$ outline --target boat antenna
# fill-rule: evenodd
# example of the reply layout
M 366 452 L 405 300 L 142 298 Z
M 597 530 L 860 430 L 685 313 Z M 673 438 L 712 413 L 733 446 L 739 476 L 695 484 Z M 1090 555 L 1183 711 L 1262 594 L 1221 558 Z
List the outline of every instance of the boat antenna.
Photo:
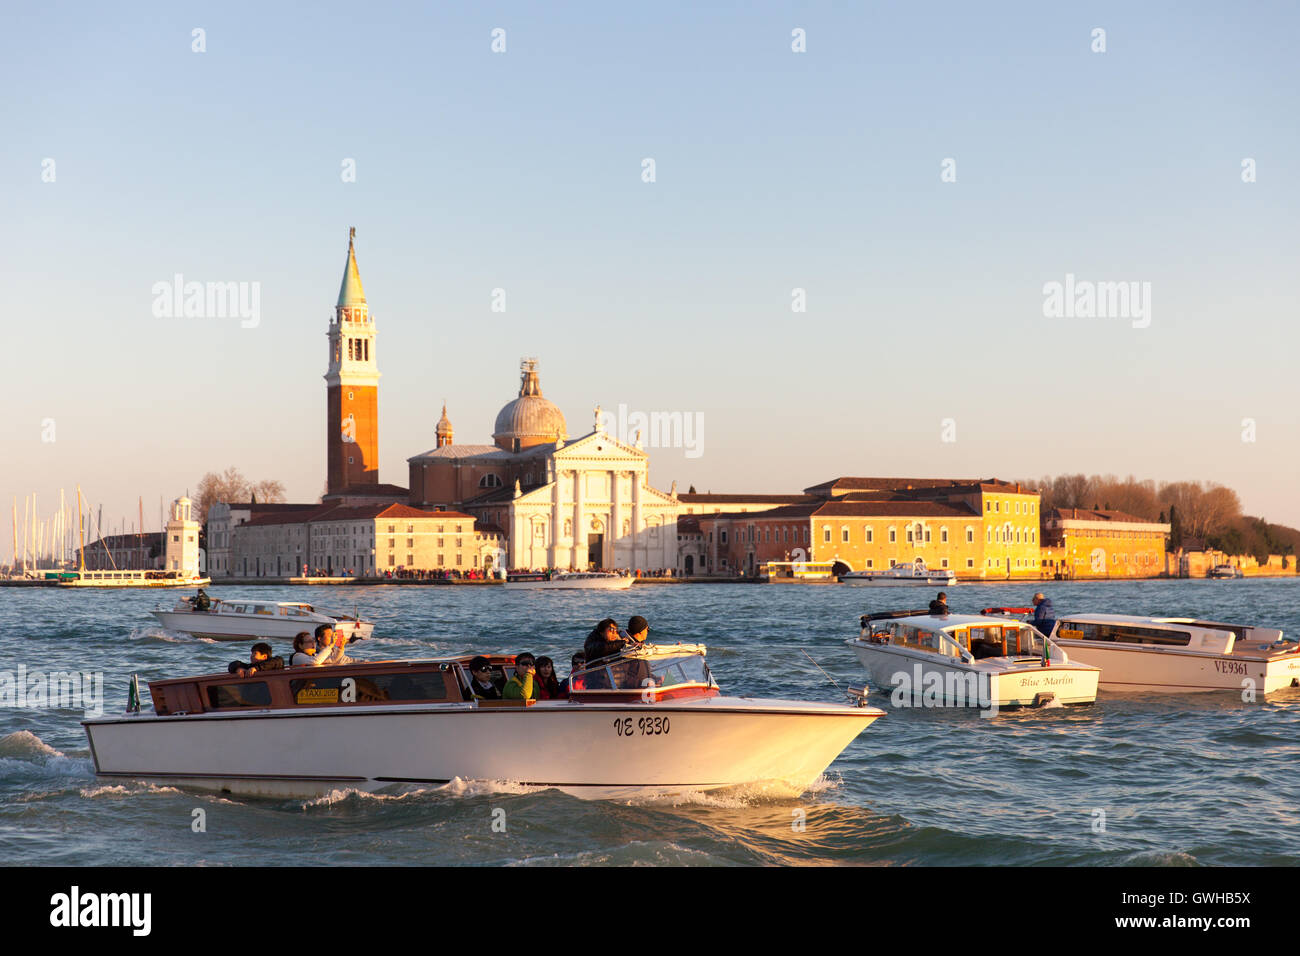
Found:
M 801 651 L 817 668 L 836 687 L 838 691 L 842 692 L 838 684 L 807 652 L 804 648 L 800 648 Z

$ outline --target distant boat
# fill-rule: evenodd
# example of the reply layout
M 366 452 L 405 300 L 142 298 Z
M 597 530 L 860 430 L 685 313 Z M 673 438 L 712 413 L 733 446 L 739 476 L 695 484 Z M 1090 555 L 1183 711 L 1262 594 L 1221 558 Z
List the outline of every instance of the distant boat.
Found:
M 840 576 L 841 583 L 857 585 L 878 585 L 951 586 L 957 583 L 956 574 L 950 569 L 929 570 L 922 558 L 916 558 L 910 566 L 905 564 L 878 571 L 868 571 L 848 572 Z
M 57 584 L 62 587 L 123 588 L 127 587 L 146 588 L 182 587 L 188 588 L 205 586 L 211 583 L 210 578 L 202 576 L 196 572 L 188 574 L 180 571 L 160 570 L 118 570 L 92 571 L 82 570 L 58 573 Z
M 1239 567 L 1229 564 L 1222 564 L 1214 567 L 1207 573 L 1207 577 L 1215 579 L 1235 579 L 1243 577 L 1243 573 Z
M 512 572 L 507 576 L 506 590 L 579 589 L 622 590 L 630 588 L 635 580 L 631 575 L 617 572 L 583 571 L 555 571 L 551 572 Z
M 321 624 L 330 624 L 347 635 L 349 641 L 370 638 L 374 625 L 355 616 L 316 609 L 309 604 L 298 602 L 275 602 L 253 599 L 213 599 L 209 611 L 196 611 L 190 598 L 183 598 L 171 609 L 160 608 L 151 612 L 167 630 L 189 633 L 198 637 L 226 641 L 272 639 L 291 640 L 302 631 L 313 631 Z

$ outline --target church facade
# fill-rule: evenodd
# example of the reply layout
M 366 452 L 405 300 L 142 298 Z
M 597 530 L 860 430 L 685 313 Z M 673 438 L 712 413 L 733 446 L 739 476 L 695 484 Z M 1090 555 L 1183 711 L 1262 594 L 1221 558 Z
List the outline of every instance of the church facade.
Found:
M 502 528 L 508 537 L 509 568 L 619 568 L 652 570 L 677 566 L 677 518 L 682 506 L 673 492 L 659 491 L 648 484 L 649 459 L 643 448 L 617 440 L 601 428 L 598 408 L 591 431 L 569 442 L 565 418 L 557 407 L 543 397 L 535 359 L 522 362 L 519 395 L 496 416 L 492 445 L 456 445 L 445 409 L 437 430 L 438 447 L 409 459 L 411 505 L 420 508 L 448 508 L 474 515 L 482 524 Z

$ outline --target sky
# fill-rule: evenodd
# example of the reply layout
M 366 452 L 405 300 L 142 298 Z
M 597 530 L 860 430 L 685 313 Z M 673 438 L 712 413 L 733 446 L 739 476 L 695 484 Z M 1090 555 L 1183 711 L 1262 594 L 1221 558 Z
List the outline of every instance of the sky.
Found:
M 78 485 L 113 525 L 133 523 L 142 496 L 146 528 L 157 526 L 158 502 L 194 489 L 204 473 L 234 466 L 250 478 L 282 480 L 291 500 L 314 501 L 324 489 L 326 334 L 354 225 L 358 263 L 378 335 L 381 481 L 407 485 L 406 459 L 430 449 L 444 399 L 459 443 L 489 443 L 496 411 L 517 394 L 520 357 L 537 357 L 543 393 L 565 412 L 571 438 L 590 431 L 594 408 L 679 414 L 696 425 L 692 447 L 649 447 L 652 484 L 717 492 L 791 493 L 840 474 L 1025 478 L 1076 472 L 1227 483 L 1250 513 L 1300 527 L 1295 285 L 1300 197 L 1295 6 L 1286 4 L 961 3 L 267 4 L 227 3 L 6 6 L 0 31 L 0 302 L 10 330 L 0 361 L 7 388 L 0 503 L 37 493 L 42 516 Z M 162 315 L 155 287 L 176 277 L 257 289 L 256 316 Z M 1133 298 L 1052 311 L 1048 289 L 1122 282 Z

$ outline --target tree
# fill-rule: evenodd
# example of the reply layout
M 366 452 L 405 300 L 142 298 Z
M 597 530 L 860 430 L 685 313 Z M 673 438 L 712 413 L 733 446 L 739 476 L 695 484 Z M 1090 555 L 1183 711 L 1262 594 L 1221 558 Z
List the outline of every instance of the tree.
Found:
M 247 501 L 255 492 L 261 502 L 284 502 L 286 498 L 283 483 L 277 480 L 266 480 L 252 484 L 234 466 L 219 474 L 210 471 L 200 480 L 193 501 L 195 516 L 200 523 L 206 523 L 208 511 L 212 505 L 218 502 L 234 502 Z

